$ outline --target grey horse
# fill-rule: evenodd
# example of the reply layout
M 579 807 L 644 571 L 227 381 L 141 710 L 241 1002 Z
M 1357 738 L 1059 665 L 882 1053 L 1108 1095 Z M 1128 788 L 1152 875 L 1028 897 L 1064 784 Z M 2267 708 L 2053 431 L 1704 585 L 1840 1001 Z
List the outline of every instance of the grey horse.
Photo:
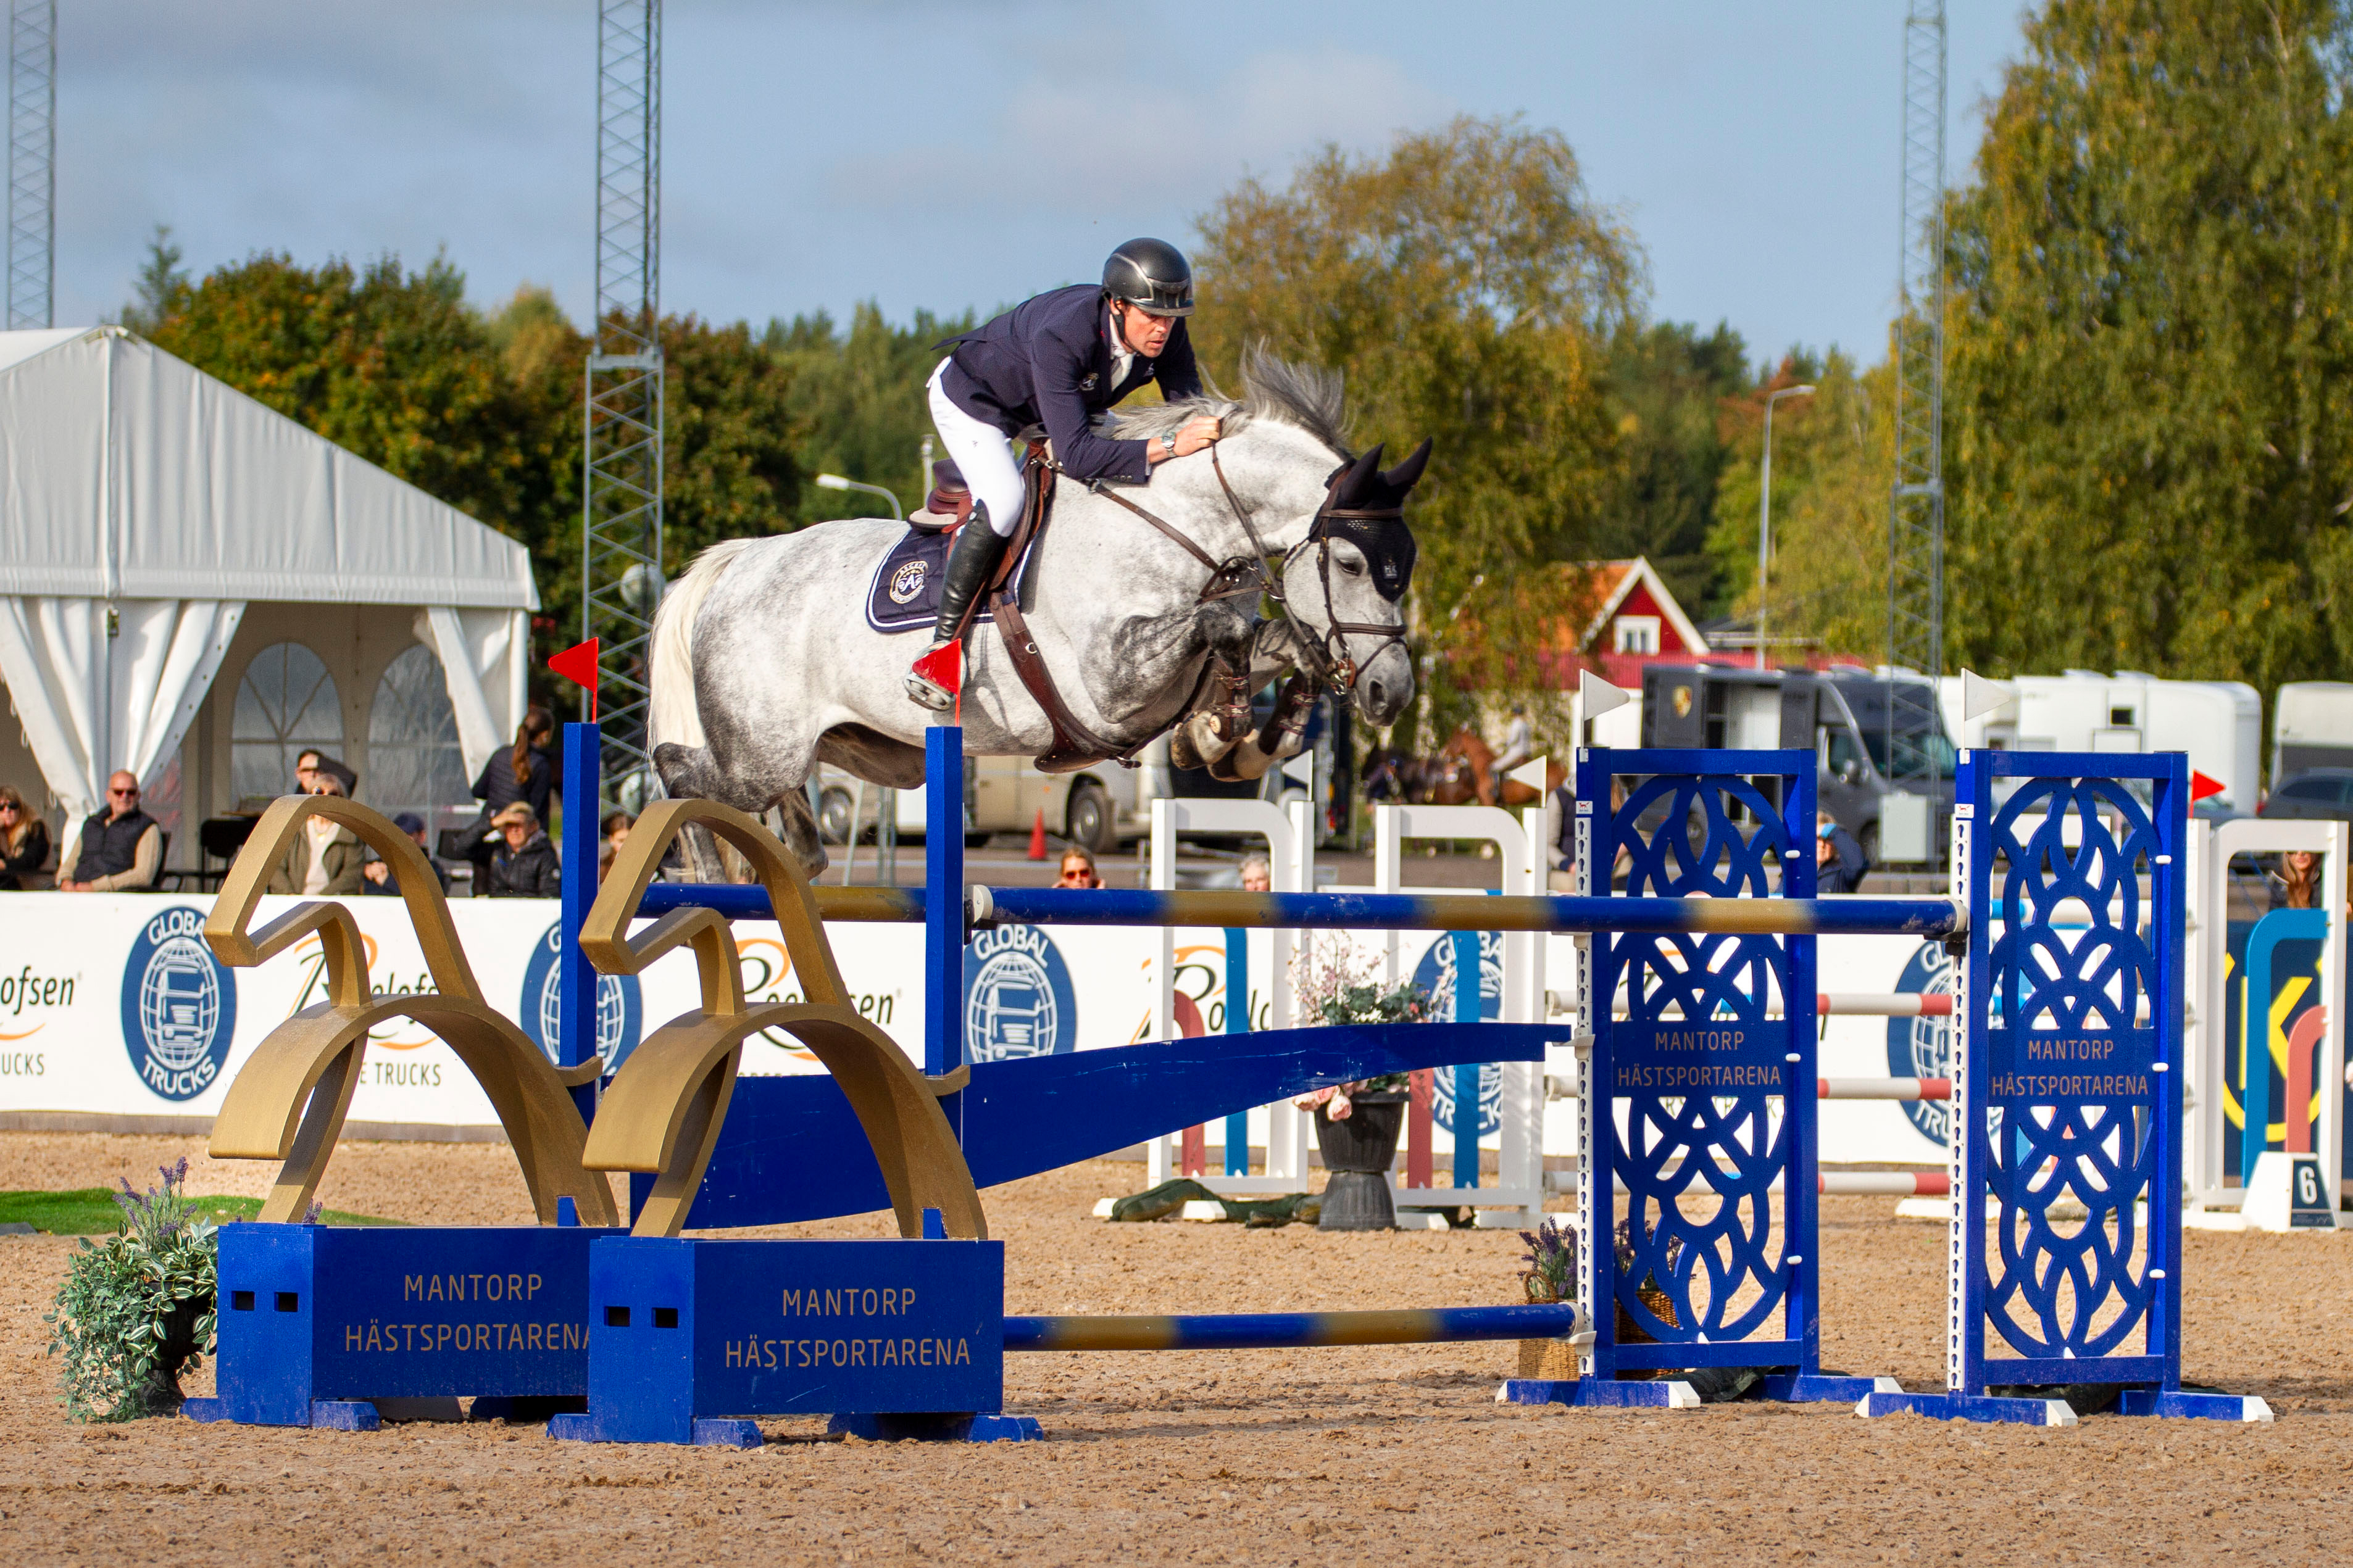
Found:
M 1344 445 L 1338 378 L 1260 356 L 1246 367 L 1247 395 L 1239 403 L 1211 395 L 1110 416 L 1113 435 L 1150 439 L 1204 412 L 1224 419 L 1217 459 L 1235 494 L 1229 501 L 1208 451 L 1158 465 L 1148 485 L 1118 489 L 1220 562 L 1252 552 L 1234 500 L 1248 510 L 1264 551 L 1281 559 L 1291 622 L 1260 620 L 1254 596 L 1198 602 L 1210 571 L 1193 554 L 1128 509 L 1073 480 L 1058 479 L 1052 522 L 1029 563 L 1019 596 L 1030 633 L 1071 712 L 1103 740 L 1138 746 L 1179 723 L 1202 698 L 1212 654 L 1261 679 L 1294 661 L 1302 637 L 1354 665 L 1356 708 L 1373 725 L 1389 724 L 1414 693 L 1413 665 L 1402 641 L 1402 598 L 1380 593 L 1365 549 L 1345 535 L 1303 549 L 1338 466 L 1398 503 L 1419 478 L 1428 447 L 1381 475 L 1377 449 L 1360 459 Z M 766 538 L 726 541 L 702 551 L 661 604 L 652 635 L 649 738 L 656 769 L 669 795 L 712 798 L 754 814 L 779 808 L 787 844 L 814 876 L 828 861 L 803 786 L 818 761 L 875 784 L 912 788 L 923 783 L 923 734 L 934 717 L 907 700 L 902 683 L 910 641 L 871 630 L 860 609 L 875 568 L 905 530 L 901 520 L 853 518 Z M 993 623 L 969 635 L 961 716 L 969 755 L 1043 754 L 1053 742 L 1050 721 L 1018 678 Z M 1205 757 L 1237 745 L 1196 723 Z

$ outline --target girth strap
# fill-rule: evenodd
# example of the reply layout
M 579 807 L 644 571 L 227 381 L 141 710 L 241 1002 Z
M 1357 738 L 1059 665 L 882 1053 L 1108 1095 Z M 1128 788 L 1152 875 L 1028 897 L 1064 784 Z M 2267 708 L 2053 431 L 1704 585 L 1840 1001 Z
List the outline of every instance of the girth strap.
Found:
M 990 604 L 997 626 L 1019 679 L 1047 717 L 1054 738 L 1050 752 L 1034 760 L 1039 771 L 1050 773 L 1073 772 L 1113 758 L 1126 763 L 1142 745 L 1124 746 L 1097 735 L 1072 713 L 1060 694 L 1023 617 L 1014 593 L 1001 589 Z

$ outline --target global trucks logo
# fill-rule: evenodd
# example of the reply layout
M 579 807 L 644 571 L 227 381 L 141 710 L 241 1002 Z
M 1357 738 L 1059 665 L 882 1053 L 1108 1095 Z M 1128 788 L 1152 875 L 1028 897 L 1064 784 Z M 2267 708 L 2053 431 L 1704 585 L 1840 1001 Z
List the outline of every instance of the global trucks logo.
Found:
M 976 932 L 965 952 L 964 996 L 965 1045 L 968 1061 L 980 1062 L 1069 1053 L 1075 1047 L 1077 1010 L 1070 970 L 1055 944 L 1042 931 L 1028 926 L 1009 926 Z
M 554 1062 L 561 1037 L 561 967 L 562 931 L 560 921 L 552 924 L 533 946 L 527 966 L 517 1016 L 527 1036 Z M 636 976 L 598 975 L 596 990 L 596 1048 L 607 1074 L 617 1071 L 638 1042 L 642 1018 L 640 988 Z
M 1921 1016 L 1889 1018 L 1886 1027 L 1888 1070 L 1893 1078 L 1950 1078 L 1952 1071 L 1952 1018 Z M 1938 941 L 1924 942 L 1905 965 L 1894 991 L 1949 996 L 1954 991 L 1954 963 Z M 1917 1131 L 1939 1147 L 1947 1145 L 1950 1121 L 1948 1102 L 1905 1101 L 1901 1107 Z
M 133 941 L 124 970 L 121 1002 L 122 1034 L 134 1070 L 150 1089 L 167 1100 L 186 1101 L 204 1092 L 218 1077 L 235 1032 L 236 990 L 233 976 L 216 960 L 202 936 L 203 912 L 191 907 L 172 907 L 151 917 Z
M 1439 1022 L 1455 1019 L 1456 943 L 1451 936 L 1442 936 L 1427 951 L 1412 975 L 1413 984 L 1430 998 L 1430 1016 Z M 1480 1016 L 1482 1021 L 1500 1018 L 1503 990 L 1503 943 L 1501 932 L 1478 932 L 1479 952 Z M 1501 1065 L 1491 1063 L 1480 1067 L 1476 1131 L 1482 1137 L 1500 1129 L 1503 1084 Z M 1436 1069 L 1432 1078 L 1432 1117 L 1437 1127 L 1451 1136 L 1455 1128 L 1455 1068 Z

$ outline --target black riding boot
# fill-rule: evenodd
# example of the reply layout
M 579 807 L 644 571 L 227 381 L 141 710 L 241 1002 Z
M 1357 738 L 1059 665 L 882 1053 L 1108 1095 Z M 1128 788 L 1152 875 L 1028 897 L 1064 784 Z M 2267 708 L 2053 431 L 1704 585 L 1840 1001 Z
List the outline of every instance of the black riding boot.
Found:
M 952 708 L 955 693 L 926 673 L 924 666 L 933 657 L 959 639 L 972 605 L 998 565 L 1008 542 L 990 529 L 986 505 L 976 498 L 971 516 L 958 530 L 943 569 L 938 616 L 934 641 L 905 680 L 910 700 L 935 711 Z

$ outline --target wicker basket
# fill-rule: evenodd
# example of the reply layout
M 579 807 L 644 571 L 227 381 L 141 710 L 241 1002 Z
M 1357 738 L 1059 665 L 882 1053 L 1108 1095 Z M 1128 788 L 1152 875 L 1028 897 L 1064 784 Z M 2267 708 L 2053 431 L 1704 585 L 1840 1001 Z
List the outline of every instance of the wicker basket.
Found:
M 1518 1340 L 1518 1379 L 1575 1382 L 1580 1375 L 1577 1352 L 1567 1338 Z

